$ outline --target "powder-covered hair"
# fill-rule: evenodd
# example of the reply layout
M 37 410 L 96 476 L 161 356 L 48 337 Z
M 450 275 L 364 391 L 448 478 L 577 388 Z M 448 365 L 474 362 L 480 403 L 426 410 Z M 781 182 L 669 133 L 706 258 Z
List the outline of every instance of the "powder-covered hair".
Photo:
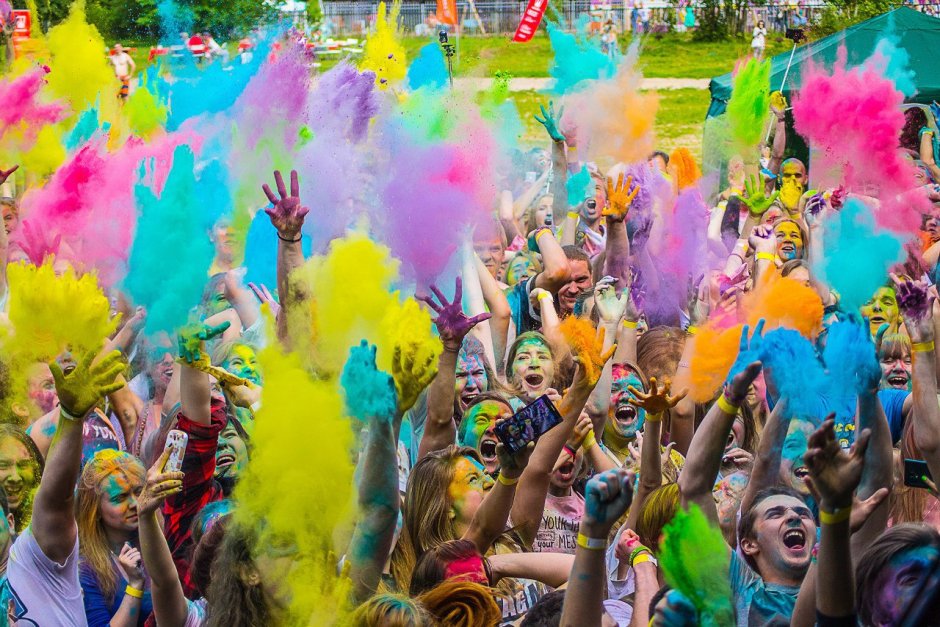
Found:
M 438 621 L 442 625 L 450 627 L 477 627 L 483 625 L 498 625 L 502 618 L 502 613 L 499 606 L 494 599 L 492 591 L 488 588 L 479 584 L 458 580 L 450 580 L 444 582 L 419 596 L 419 600 Z

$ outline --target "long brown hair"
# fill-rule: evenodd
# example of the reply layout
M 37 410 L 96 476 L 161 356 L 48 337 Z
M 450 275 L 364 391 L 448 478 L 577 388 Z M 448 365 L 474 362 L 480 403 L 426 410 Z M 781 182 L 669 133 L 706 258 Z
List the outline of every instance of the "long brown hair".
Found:
M 920 523 L 924 521 L 924 512 L 927 494 L 926 490 L 911 487 L 904 485 L 904 459 L 923 460 L 923 456 L 916 444 L 913 435 L 913 420 L 907 420 L 904 426 L 900 443 L 900 454 L 895 457 L 895 482 L 890 495 L 890 508 L 889 517 L 893 525 L 905 523 Z
M 117 585 L 118 575 L 100 511 L 100 502 L 103 492 L 102 485 L 107 478 L 118 473 L 122 474 L 131 486 L 139 488 L 143 486 L 146 474 L 143 464 L 134 456 L 126 452 L 106 449 L 97 452 L 85 465 L 79 482 L 77 504 L 77 520 L 80 554 L 84 562 L 94 573 L 101 593 L 109 603 L 113 602 Z
M 256 533 L 245 525 L 237 524 L 226 524 L 222 542 L 215 559 L 208 591 L 206 623 L 207 627 L 249 627 L 279 624 L 276 605 L 269 596 L 261 582 L 254 559 L 257 537 Z

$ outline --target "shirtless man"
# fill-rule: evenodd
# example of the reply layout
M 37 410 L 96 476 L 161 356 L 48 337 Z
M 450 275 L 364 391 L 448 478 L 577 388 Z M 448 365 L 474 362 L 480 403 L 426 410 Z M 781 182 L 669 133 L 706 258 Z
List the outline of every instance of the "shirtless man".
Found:
M 116 43 L 114 51 L 110 58 L 116 76 L 121 83 L 121 87 L 119 93 L 119 97 L 122 101 L 127 99 L 129 92 L 130 79 L 132 74 L 136 68 L 136 64 L 120 43 Z

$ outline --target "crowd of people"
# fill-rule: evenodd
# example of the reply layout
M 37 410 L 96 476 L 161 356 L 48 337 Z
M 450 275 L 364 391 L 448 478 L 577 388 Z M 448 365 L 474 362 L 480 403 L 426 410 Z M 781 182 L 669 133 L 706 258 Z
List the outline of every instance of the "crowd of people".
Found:
M 908 232 L 883 213 L 897 207 L 891 186 L 851 188 L 852 171 L 834 185 L 811 189 L 819 179 L 787 146 L 787 102 L 777 93 L 758 118 L 770 120 L 771 140 L 730 156 L 720 177 L 703 178 L 689 150 L 654 151 L 629 164 L 611 155 L 586 155 L 589 128 L 547 104 L 536 118 L 545 130 L 545 145 L 513 152 L 472 223 L 446 224 L 410 260 L 418 278 L 395 285 L 418 296 L 356 294 L 355 315 L 365 320 L 389 299 L 411 313 L 350 338 L 324 331 L 345 285 L 322 286 L 330 265 L 308 240 L 331 222 L 316 195 L 329 193 L 329 180 L 306 195 L 305 171 L 279 172 L 247 194 L 265 208 L 251 218 L 272 233 L 266 254 L 276 261 L 276 289 L 246 281 L 231 239 L 231 215 L 203 234 L 212 254 L 210 270 L 193 279 L 202 297 L 180 303 L 187 282 L 173 281 L 198 236 L 167 239 L 146 293 L 131 280 L 105 282 L 111 266 L 83 255 L 88 245 L 62 233 L 50 244 L 37 229 L 58 232 L 58 225 L 29 223 L 42 208 L 29 195 L 72 192 L 65 203 L 84 203 L 79 187 L 93 177 L 70 162 L 49 176 L 30 176 L 12 163 L 0 164 L 2 284 L 5 312 L 0 359 L 0 574 L 1 620 L 13 625 L 254 626 L 332 623 L 375 626 L 736 625 L 940 625 L 940 433 L 937 266 L 940 258 L 940 203 L 937 126 L 930 107 L 908 109 L 890 147 L 916 183 L 899 193 L 922 212 Z M 173 159 L 203 176 L 181 193 L 171 172 L 162 195 L 186 210 L 154 222 L 144 182 L 136 189 L 138 239 L 146 225 L 172 232 L 220 197 L 218 186 L 200 193 L 211 164 L 184 161 L 178 148 Z M 330 116 L 341 117 L 396 78 L 385 65 L 374 74 L 340 65 L 346 83 L 313 96 L 331 104 L 298 135 L 314 147 Z M 473 165 L 455 159 L 425 188 L 404 185 L 416 163 L 394 171 L 409 198 L 393 212 L 443 196 L 438 219 L 444 221 L 488 149 L 477 134 Z M 837 239 L 854 228 L 853 214 L 887 220 L 905 248 L 879 267 L 879 234 L 857 244 L 841 275 L 827 263 L 845 254 Z M 402 88 L 338 141 L 354 144 L 402 101 L 422 102 Z M 306 476 L 294 493 L 273 494 L 269 512 L 245 504 L 260 491 L 274 491 L 295 464 Z M 447 232 L 471 227 L 456 270 L 437 262 Z M 154 326 L 168 299 L 183 312 L 186 324 Z M 335 263 L 370 269 L 372 247 Z M 258 73 L 292 53 L 287 43 L 276 55 L 258 55 Z M 358 225 L 363 242 L 400 223 Z M 429 319 L 427 352 L 407 325 Z M 288 442 L 312 434 L 299 458 L 288 454 Z M 275 504 L 316 499 L 296 516 Z M 452 157 L 437 144 L 425 168 Z M 384 155 L 368 154 L 368 171 L 381 170 Z M 313 597 L 320 619 L 298 614 Z M 265 449 L 278 429 L 284 451 Z M 857 303 L 852 285 L 874 286 Z M 140 247 L 123 256 L 133 273 Z M 115 60 L 118 77 L 131 75 L 122 58 Z M 100 295 L 105 321 L 93 316 Z M 337 370 L 335 352 L 349 355 Z

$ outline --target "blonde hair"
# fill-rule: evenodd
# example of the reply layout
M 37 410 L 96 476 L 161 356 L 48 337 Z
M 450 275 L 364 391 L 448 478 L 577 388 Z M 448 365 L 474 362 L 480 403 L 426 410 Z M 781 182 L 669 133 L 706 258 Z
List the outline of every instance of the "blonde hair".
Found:
M 102 594 L 109 603 L 113 602 L 118 579 L 100 510 L 100 498 L 103 494 L 102 485 L 107 478 L 116 473 L 122 473 L 133 486 L 142 486 L 147 472 L 142 463 L 135 457 L 127 452 L 105 449 L 97 452 L 84 466 L 78 487 L 77 510 L 77 520 L 80 554 L 85 563 L 93 570 Z
M 450 627 L 475 627 L 483 625 L 498 625 L 502 618 L 502 613 L 494 598 L 491 589 L 479 584 L 460 580 L 448 580 L 420 595 L 418 599 L 441 624 Z
M 353 614 L 350 622 L 353 627 L 372 627 L 380 625 L 388 627 L 429 627 L 435 624 L 435 620 L 423 605 L 405 595 L 385 593 L 375 595 L 359 606 Z

